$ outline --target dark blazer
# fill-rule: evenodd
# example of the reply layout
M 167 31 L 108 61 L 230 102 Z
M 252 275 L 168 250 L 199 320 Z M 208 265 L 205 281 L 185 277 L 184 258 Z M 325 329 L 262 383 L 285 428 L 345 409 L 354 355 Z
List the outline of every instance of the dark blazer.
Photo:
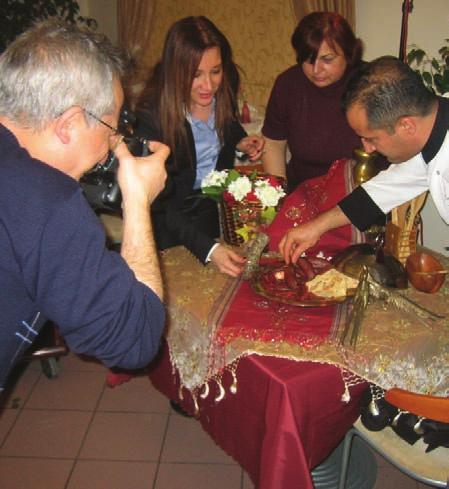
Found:
M 200 192 L 193 189 L 196 176 L 196 155 L 193 135 L 190 124 L 186 119 L 185 123 L 188 137 L 188 148 L 177 147 L 170 150 L 176 154 L 176 167 L 172 154 L 167 161 L 167 181 L 163 191 L 152 205 L 152 214 L 153 226 L 156 242 L 159 249 L 164 249 L 178 245 L 183 245 L 204 263 L 208 253 L 220 234 L 218 211 L 216 202 L 210 199 L 199 196 Z M 247 135 L 240 123 L 236 119 L 229 126 L 225 132 L 225 142 L 219 154 L 216 169 L 220 170 L 232 168 L 234 164 L 236 146 L 241 139 Z M 161 140 L 161 131 L 159 125 L 159 118 L 155 112 L 150 110 L 137 111 L 136 135 L 145 137 L 151 140 Z M 189 152 L 192 156 L 192 164 L 189 163 Z

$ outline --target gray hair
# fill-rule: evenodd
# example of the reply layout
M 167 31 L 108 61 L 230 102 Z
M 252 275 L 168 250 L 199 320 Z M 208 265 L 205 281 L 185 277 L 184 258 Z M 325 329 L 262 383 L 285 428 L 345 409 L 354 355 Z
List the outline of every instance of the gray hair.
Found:
M 48 20 L 35 25 L 11 43 L 0 57 L 0 114 L 19 125 L 39 130 L 73 106 L 78 106 L 89 111 L 97 117 L 114 112 L 113 80 L 123 77 L 125 66 L 125 59 L 119 49 L 114 47 L 105 36 L 84 28 L 54 20 Z

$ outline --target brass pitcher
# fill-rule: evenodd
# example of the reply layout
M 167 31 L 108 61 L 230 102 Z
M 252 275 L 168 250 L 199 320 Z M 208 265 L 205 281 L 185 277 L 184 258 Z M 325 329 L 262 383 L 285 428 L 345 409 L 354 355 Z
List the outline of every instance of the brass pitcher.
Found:
M 365 152 L 362 148 L 356 148 L 353 152 L 356 164 L 353 170 L 354 182 L 356 186 L 357 186 L 370 179 L 376 175 L 380 171 L 376 166 L 375 162 L 378 156 L 377 152 L 369 153 Z

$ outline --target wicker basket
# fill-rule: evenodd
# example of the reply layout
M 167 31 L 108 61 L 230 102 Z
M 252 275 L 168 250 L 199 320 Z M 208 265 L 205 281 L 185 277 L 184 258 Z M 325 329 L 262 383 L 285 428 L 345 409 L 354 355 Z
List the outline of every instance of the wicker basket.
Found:
M 236 233 L 236 230 L 246 225 L 257 230 L 260 224 L 260 215 L 263 209 L 260 203 L 249 202 L 243 201 L 232 204 L 222 201 L 220 204 L 220 218 L 223 237 L 225 242 L 231 245 L 238 246 L 244 243 L 243 237 Z
M 392 255 L 404 265 L 409 255 L 416 252 L 418 231 L 418 226 L 416 223 L 411 230 L 404 230 L 391 222 L 387 222 L 386 229 L 384 250 Z
M 220 221 L 222 236 L 225 242 L 234 246 L 241 246 L 244 242 L 243 237 L 236 233 L 236 230 L 243 228 L 245 225 L 252 228 L 256 231 L 260 226 L 264 224 L 261 219 L 261 214 L 263 207 L 260 203 L 244 200 L 240 202 L 229 203 L 223 200 L 219 205 Z M 281 177 L 276 177 L 285 190 L 285 180 Z M 265 178 L 268 174 L 259 173 L 256 178 L 261 179 Z M 276 207 L 277 212 L 281 206 L 282 198 Z

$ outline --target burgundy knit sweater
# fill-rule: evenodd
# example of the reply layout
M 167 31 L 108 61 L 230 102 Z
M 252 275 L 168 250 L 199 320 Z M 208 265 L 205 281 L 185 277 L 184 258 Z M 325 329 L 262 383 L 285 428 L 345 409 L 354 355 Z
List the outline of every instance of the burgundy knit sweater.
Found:
M 322 88 L 317 87 L 306 78 L 300 66 L 296 65 L 283 72 L 276 80 L 268 103 L 264 125 L 262 131 L 263 135 L 273 140 L 286 140 L 292 156 L 287 165 L 287 176 L 289 189 L 293 190 L 298 184 L 307 179 L 325 174 L 334 160 L 345 157 L 352 157 L 353 148 L 361 147 L 360 138 L 355 134 L 348 124 L 341 106 L 341 100 L 349 74 L 330 86 Z

